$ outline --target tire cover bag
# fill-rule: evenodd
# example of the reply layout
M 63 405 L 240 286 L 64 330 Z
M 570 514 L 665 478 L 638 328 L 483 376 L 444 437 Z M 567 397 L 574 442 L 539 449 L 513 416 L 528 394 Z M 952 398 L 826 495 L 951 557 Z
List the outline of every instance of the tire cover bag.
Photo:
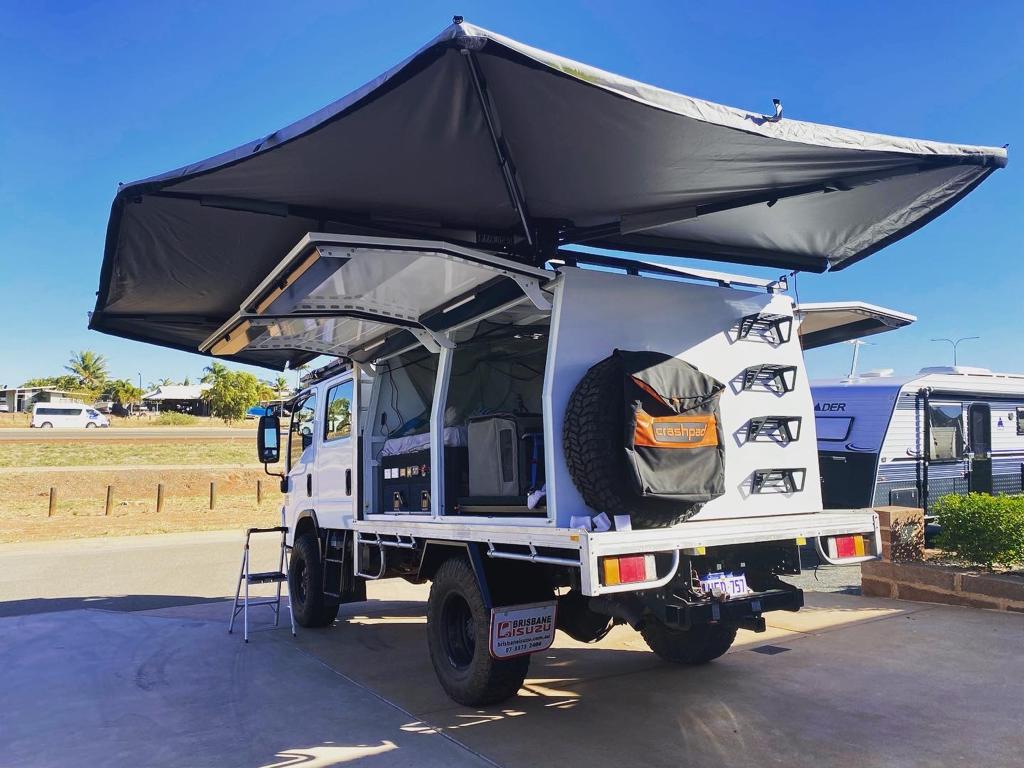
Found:
M 724 494 L 724 443 L 718 402 L 725 385 L 686 362 L 660 352 L 615 350 L 623 375 L 625 417 L 624 444 L 628 477 L 636 494 L 641 497 L 700 503 L 705 502 Z

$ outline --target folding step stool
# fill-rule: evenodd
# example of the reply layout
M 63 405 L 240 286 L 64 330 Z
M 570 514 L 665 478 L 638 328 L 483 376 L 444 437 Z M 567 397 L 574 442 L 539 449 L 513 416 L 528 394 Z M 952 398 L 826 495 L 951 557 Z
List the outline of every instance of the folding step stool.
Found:
M 274 627 L 279 626 L 281 605 L 281 584 L 287 581 L 286 558 L 286 534 L 288 529 L 285 525 L 271 528 L 251 528 L 247 530 L 240 574 L 236 591 L 228 632 L 232 633 L 235 619 L 240 612 L 243 614 L 244 641 L 248 643 L 248 607 L 258 605 L 270 605 L 275 613 Z M 254 573 L 250 571 L 250 539 L 253 534 L 281 533 L 279 568 L 275 571 Z M 263 599 L 249 600 L 249 585 L 276 583 L 276 597 Z M 291 624 L 291 633 L 295 636 L 295 624 L 289 593 L 288 600 L 288 607 Z M 240 594 L 244 583 L 245 589 L 240 601 Z

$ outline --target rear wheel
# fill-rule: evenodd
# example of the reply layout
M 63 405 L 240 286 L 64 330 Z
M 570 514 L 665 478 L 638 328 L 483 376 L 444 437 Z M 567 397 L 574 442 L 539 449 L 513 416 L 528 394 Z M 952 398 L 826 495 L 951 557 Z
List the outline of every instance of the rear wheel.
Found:
M 737 627 L 717 624 L 696 625 L 687 630 L 671 628 L 658 621 L 646 621 L 641 630 L 641 635 L 651 650 L 663 660 L 678 664 L 695 665 L 705 664 L 725 654 L 735 639 Z
M 307 532 L 295 540 L 289 564 L 288 583 L 292 611 L 296 622 L 306 628 L 323 627 L 330 626 L 338 615 L 339 605 L 325 605 L 319 547 L 316 535 Z
M 515 695 L 524 682 L 530 663 L 530 655 L 500 660 L 492 658 L 489 651 L 490 613 L 485 605 L 474 570 L 465 559 L 458 557 L 445 561 L 434 576 L 427 607 L 427 635 L 431 661 L 439 681 L 448 695 L 458 703 L 469 706 L 482 706 L 499 702 Z
M 45 422 L 40 425 L 41 428 L 53 428 L 53 424 L 49 422 Z

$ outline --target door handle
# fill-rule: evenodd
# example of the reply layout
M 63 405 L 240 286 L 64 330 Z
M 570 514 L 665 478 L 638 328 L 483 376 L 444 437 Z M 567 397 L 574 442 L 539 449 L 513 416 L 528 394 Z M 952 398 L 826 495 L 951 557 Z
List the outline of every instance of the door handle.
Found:
M 347 496 L 352 496 L 352 471 L 350 467 L 345 470 L 345 492 Z
M 311 473 L 306 475 L 306 484 L 307 496 L 310 497 L 312 496 L 312 477 Z

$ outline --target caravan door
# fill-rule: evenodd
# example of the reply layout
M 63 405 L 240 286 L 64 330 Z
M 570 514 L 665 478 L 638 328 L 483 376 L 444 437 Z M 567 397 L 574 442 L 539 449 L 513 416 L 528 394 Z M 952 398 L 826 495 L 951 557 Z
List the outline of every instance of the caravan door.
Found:
M 971 492 L 991 494 L 993 490 L 993 473 L 991 451 L 991 409 L 988 403 L 972 403 L 968 408 L 969 479 L 969 488 Z

